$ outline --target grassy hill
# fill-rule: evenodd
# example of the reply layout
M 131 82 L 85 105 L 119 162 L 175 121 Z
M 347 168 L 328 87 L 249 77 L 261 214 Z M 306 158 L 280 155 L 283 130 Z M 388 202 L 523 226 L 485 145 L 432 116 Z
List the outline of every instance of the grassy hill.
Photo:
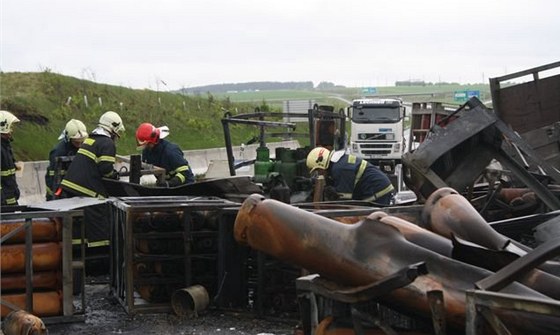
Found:
M 224 138 L 221 120 L 226 110 L 232 111 L 232 115 L 252 112 L 256 106 L 262 110 L 281 111 L 283 100 L 314 100 L 320 104 L 334 105 L 336 110 L 347 105 L 338 98 L 350 100 L 361 96 L 361 90 L 357 88 L 333 88 L 329 90 L 284 90 L 185 95 L 147 90 L 139 90 L 88 81 L 46 71 L 37 73 L 0 73 L 0 107 L 12 112 L 22 120 L 15 132 L 14 150 L 17 160 L 46 160 L 49 152 L 57 142 L 57 138 L 68 119 L 75 118 L 82 120 L 91 131 L 95 126 L 100 115 L 106 111 L 112 110 L 120 114 L 126 128 L 125 134 L 117 143 L 118 155 L 137 154 L 134 135 L 137 126 L 143 122 L 150 122 L 157 126 L 168 125 L 171 131 L 170 140 L 180 145 L 183 150 L 199 149 L 224 146 Z M 483 95 L 488 95 L 488 85 L 469 86 L 449 85 L 431 85 L 424 87 L 378 87 L 378 94 L 417 94 L 419 96 L 407 97 L 406 101 L 433 101 L 452 102 L 454 90 L 480 89 Z M 256 126 L 234 125 L 231 129 L 233 143 L 237 145 L 250 139 L 259 133 Z M 298 132 L 305 132 L 307 124 L 298 125 Z
M 185 150 L 225 146 L 221 120 L 225 110 L 238 111 L 235 113 L 247 113 L 253 111 L 256 106 L 251 103 L 232 103 L 227 99 L 217 99 L 210 94 L 194 96 L 184 96 L 176 94 L 146 90 L 137 90 L 93 82 L 48 72 L 39 73 L 0 73 L 0 100 L 1 108 L 13 112 L 21 121 L 15 130 L 13 146 L 17 160 L 40 160 L 47 159 L 49 151 L 57 142 L 57 138 L 69 119 L 76 118 L 85 122 L 89 132 L 95 127 L 100 115 L 106 111 L 113 110 L 121 115 L 126 129 L 125 135 L 117 142 L 117 154 L 126 155 L 137 152 L 134 135 L 137 126 L 143 122 L 152 122 L 155 126 L 168 125 L 171 131 L 170 140 L 179 144 Z M 246 131 L 238 127 L 231 132 L 235 143 L 239 143 L 250 138 Z

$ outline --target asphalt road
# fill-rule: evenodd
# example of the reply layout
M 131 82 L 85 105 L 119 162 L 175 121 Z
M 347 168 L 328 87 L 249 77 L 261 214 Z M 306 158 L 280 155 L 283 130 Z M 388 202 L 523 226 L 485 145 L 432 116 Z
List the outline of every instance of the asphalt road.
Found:
M 228 312 L 213 310 L 204 311 L 197 317 L 181 318 L 173 314 L 142 314 L 134 316 L 129 316 L 121 305 L 110 294 L 110 287 L 106 284 L 87 284 L 86 289 L 86 318 L 85 322 L 62 324 L 47 325 L 50 335 L 76 335 L 126 334 L 133 335 L 160 334 L 169 334 L 192 335 L 196 334 L 221 335 L 292 335 L 297 324 L 297 320 L 267 319 L 261 319 L 250 313 Z

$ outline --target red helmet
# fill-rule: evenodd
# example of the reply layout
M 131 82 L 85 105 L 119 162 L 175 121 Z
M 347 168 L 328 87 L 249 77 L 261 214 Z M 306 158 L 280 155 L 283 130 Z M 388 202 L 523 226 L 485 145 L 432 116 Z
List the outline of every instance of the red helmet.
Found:
M 150 123 L 143 123 L 137 128 L 136 135 L 137 142 L 139 146 L 144 146 L 149 143 L 153 143 L 154 144 L 158 142 L 160 138 L 160 129 L 155 127 Z

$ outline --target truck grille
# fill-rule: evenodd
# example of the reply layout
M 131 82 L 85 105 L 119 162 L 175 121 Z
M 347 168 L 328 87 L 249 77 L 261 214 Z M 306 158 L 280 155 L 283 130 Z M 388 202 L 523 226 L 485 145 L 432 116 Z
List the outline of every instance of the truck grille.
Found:
M 391 153 L 391 150 L 361 150 L 362 154 L 365 155 L 387 155 Z
M 394 134 L 392 133 L 362 133 L 358 134 L 358 139 L 361 140 L 367 141 L 374 140 L 393 140 L 394 138 Z
M 360 143 L 358 142 L 362 150 L 365 149 L 387 149 L 391 150 L 393 146 L 393 144 L 391 143 L 385 143 L 387 144 L 382 143 L 368 144 L 364 143 Z

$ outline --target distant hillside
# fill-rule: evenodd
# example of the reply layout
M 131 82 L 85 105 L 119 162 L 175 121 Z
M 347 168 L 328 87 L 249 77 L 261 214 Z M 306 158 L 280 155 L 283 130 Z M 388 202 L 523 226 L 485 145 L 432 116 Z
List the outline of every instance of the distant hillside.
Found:
M 313 82 L 309 81 L 301 82 L 265 82 L 256 82 L 240 83 L 218 84 L 187 88 L 182 89 L 177 92 L 187 94 L 201 94 L 209 92 L 212 93 L 245 92 L 268 90 L 313 90 L 314 88 Z
M 48 153 L 57 142 L 57 138 L 68 120 L 72 118 L 82 119 L 90 131 L 95 127 L 100 115 L 110 109 L 120 114 L 126 127 L 126 133 L 117 143 L 118 154 L 126 155 L 137 152 L 134 134 L 137 126 L 143 122 L 152 122 L 155 126 L 168 125 L 171 130 L 170 140 L 177 143 L 185 150 L 225 146 L 221 121 L 225 110 L 241 113 L 253 111 L 256 105 L 246 103 L 233 103 L 228 99 L 219 99 L 209 94 L 190 96 L 147 90 L 138 90 L 87 81 L 46 71 L 38 73 L 0 73 L 0 107 L 14 113 L 21 121 L 15 130 L 13 146 L 17 160 L 43 160 L 48 158 Z M 236 144 L 248 139 L 255 134 L 247 134 L 247 130 L 239 128 L 231 131 Z

